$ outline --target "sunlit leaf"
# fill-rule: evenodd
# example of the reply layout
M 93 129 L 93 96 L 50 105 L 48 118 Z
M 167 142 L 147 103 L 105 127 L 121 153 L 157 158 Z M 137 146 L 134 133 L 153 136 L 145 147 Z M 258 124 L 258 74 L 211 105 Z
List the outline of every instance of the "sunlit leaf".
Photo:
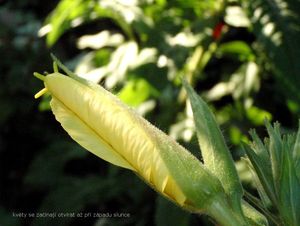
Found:
M 254 54 L 251 48 L 246 42 L 240 41 L 230 41 L 232 42 L 228 42 L 221 44 L 217 51 L 218 51 L 218 55 L 219 54 L 232 57 L 242 61 L 254 59 Z
M 151 96 L 156 96 L 158 95 L 158 91 L 153 88 L 146 80 L 142 79 L 133 79 L 129 81 L 128 82 L 122 90 L 118 93 L 118 97 L 127 104 L 131 106 L 137 106 L 146 100 Z
M 254 208 L 246 202 L 244 200 L 242 203 L 242 207 L 246 217 L 249 219 L 251 225 L 260 226 L 267 226 L 269 225 L 267 220 L 264 215 L 260 213 Z
M 99 49 L 103 47 L 110 46 L 117 46 L 124 42 L 124 36 L 123 36 L 120 34 L 112 34 L 111 32 L 107 31 L 101 31 L 100 33 L 92 35 L 85 35 L 79 38 L 78 42 L 77 44 L 79 49 L 90 48 L 95 49 Z
M 75 26 L 79 24 L 83 21 L 83 17 L 87 17 L 88 16 L 88 12 L 92 2 L 91 0 L 86 1 L 82 0 L 62 0 L 48 18 L 45 25 L 49 27 L 49 32 L 47 35 L 47 45 L 52 46 L 62 34 L 72 26 L 72 23 L 74 27 Z
M 192 88 L 187 82 L 183 80 L 183 83 L 187 92 L 192 106 L 198 139 L 204 161 L 205 166 L 220 180 L 227 194 L 230 198 L 233 206 L 237 211 L 241 208 L 241 199 L 243 194 L 243 190 L 239 180 L 235 166 L 232 157 L 228 148 L 225 142 L 224 138 L 216 121 L 212 113 L 205 102 L 198 96 Z
M 247 117 L 248 117 L 251 122 L 255 125 L 263 125 L 265 119 L 271 120 L 272 119 L 272 115 L 268 112 L 264 110 L 254 106 L 251 106 L 250 108 L 246 110 Z
M 244 12 L 241 7 L 237 6 L 228 6 L 226 9 L 226 14 L 224 19 L 226 23 L 232 26 L 239 27 L 246 27 L 250 26 L 250 22 L 248 18 Z

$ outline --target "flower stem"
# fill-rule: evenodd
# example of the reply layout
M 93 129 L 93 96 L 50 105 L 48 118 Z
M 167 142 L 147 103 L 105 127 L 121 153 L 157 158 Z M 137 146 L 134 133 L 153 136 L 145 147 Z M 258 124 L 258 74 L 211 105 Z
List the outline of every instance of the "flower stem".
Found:
M 233 212 L 233 211 L 230 206 L 225 200 L 221 198 L 222 199 L 214 199 L 214 200 L 208 208 L 208 214 L 212 217 L 219 223 L 223 226 L 248 226 L 248 224 L 243 216 L 242 216 L 238 213 Z

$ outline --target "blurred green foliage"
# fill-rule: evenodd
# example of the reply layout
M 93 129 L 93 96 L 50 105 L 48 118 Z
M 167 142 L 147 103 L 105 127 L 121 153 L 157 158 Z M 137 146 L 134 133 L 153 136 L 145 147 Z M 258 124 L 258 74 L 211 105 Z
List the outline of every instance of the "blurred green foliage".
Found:
M 178 140 L 193 152 L 198 153 L 191 109 L 180 83 L 180 77 L 185 77 L 211 106 L 222 128 L 236 160 L 243 154 L 239 144 L 248 140 L 247 130 L 255 126 L 261 135 L 267 134 L 262 126 L 264 118 L 280 121 L 286 131 L 296 129 L 300 108 L 299 91 L 300 87 L 299 74 L 300 49 L 296 47 L 299 42 L 299 1 L 288 0 L 270 1 L 257 0 L 253 3 L 249 0 L 168 1 L 164 0 L 64 0 L 45 3 L 35 0 L 0 2 L 0 49 L 2 56 L 0 63 L 1 78 L 0 91 L 0 225 L 172 225 L 176 222 L 181 225 L 211 225 L 210 220 L 183 212 L 160 198 L 131 173 L 106 164 L 77 146 L 60 128 L 49 111 L 49 98 L 45 97 L 38 105 L 33 98 L 34 93 L 40 89 L 40 84 L 32 78 L 32 72 L 51 67 L 50 52 L 54 52 L 59 58 L 78 74 L 99 83 L 116 94 L 154 124 Z M 52 212 L 119 212 L 130 213 L 131 218 L 54 218 L 12 218 L 12 212 Z M 254 189 L 253 184 L 239 161 L 243 181 L 250 189 Z M 165 213 L 167 209 L 177 214 Z

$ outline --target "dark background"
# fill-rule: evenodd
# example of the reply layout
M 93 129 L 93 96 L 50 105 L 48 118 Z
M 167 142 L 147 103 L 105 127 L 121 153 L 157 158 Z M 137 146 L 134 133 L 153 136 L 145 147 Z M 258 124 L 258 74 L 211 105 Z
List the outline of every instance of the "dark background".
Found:
M 73 70 L 78 69 L 78 65 L 87 66 L 87 72 L 119 61 L 118 65 L 97 81 L 118 95 L 125 102 L 143 112 L 147 119 L 174 137 L 195 154 L 200 155 L 193 128 L 190 124 L 191 117 L 186 108 L 186 98 L 181 88 L 179 76 L 185 76 L 192 84 L 200 95 L 208 102 L 215 114 L 239 167 L 240 176 L 246 188 L 256 194 L 248 171 L 239 160 L 243 153 L 240 147 L 241 140 L 248 142 L 248 130 L 255 127 L 261 136 L 265 136 L 264 119 L 281 122 L 284 131 L 292 132 L 297 128 L 300 109 L 299 94 L 300 82 L 299 75 L 299 12 L 297 3 L 286 1 L 296 16 L 278 16 L 276 12 L 285 9 L 271 7 L 262 1 L 245 1 L 223 4 L 216 1 L 170 1 L 140 1 L 139 5 L 121 6 L 117 4 L 111 8 L 105 8 L 100 1 L 58 1 L 18 0 L 12 1 L 0 1 L 0 216 L 0 226 L 44 225 L 213 225 L 209 219 L 184 212 L 160 197 L 131 172 L 111 165 L 85 151 L 71 139 L 55 120 L 49 108 L 49 95 L 35 101 L 34 96 L 44 85 L 31 74 L 36 71 L 41 73 L 52 71 L 51 51 Z M 113 34 L 121 34 L 124 42 L 114 45 L 105 42 L 102 48 L 92 47 L 78 48 L 77 40 L 84 35 L 95 34 L 102 31 L 109 31 Z M 66 213 L 101 214 L 126 213 L 131 217 L 54 217 L 15 217 L 14 213 Z M 126 49 L 117 57 L 112 57 L 117 49 L 129 42 L 136 44 L 139 53 L 150 48 L 157 52 L 149 57 L 121 58 L 133 49 Z M 232 19 L 225 11 L 234 6 L 241 6 L 250 21 L 249 25 L 232 23 L 243 19 Z M 173 44 L 167 37 L 174 37 L 179 33 L 190 34 L 199 40 L 195 43 L 189 39 L 177 39 Z M 52 31 L 42 38 L 37 35 L 43 25 L 52 24 Z M 275 24 L 274 31 L 267 33 L 265 29 L 269 23 Z M 126 66 L 125 72 L 116 73 L 122 61 Z M 258 16 L 253 13 L 258 8 L 262 8 L 262 15 Z M 204 51 L 200 58 L 195 55 L 196 49 Z M 126 21 L 126 15 L 134 15 L 134 21 Z M 263 15 L 269 15 L 269 21 L 263 21 Z M 79 18 L 81 22 L 76 25 L 72 21 Z M 281 42 L 275 41 L 279 34 Z M 130 65 L 139 60 L 138 65 Z M 111 85 L 110 80 L 116 81 Z

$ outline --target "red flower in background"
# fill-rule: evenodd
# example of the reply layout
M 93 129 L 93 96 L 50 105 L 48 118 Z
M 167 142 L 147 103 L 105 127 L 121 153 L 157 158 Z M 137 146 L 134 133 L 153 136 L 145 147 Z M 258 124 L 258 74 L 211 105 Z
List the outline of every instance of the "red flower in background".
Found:
M 213 30 L 213 32 L 212 36 L 214 40 L 218 40 L 222 37 L 221 36 L 224 29 L 225 24 L 222 20 L 221 22 L 217 23 Z

